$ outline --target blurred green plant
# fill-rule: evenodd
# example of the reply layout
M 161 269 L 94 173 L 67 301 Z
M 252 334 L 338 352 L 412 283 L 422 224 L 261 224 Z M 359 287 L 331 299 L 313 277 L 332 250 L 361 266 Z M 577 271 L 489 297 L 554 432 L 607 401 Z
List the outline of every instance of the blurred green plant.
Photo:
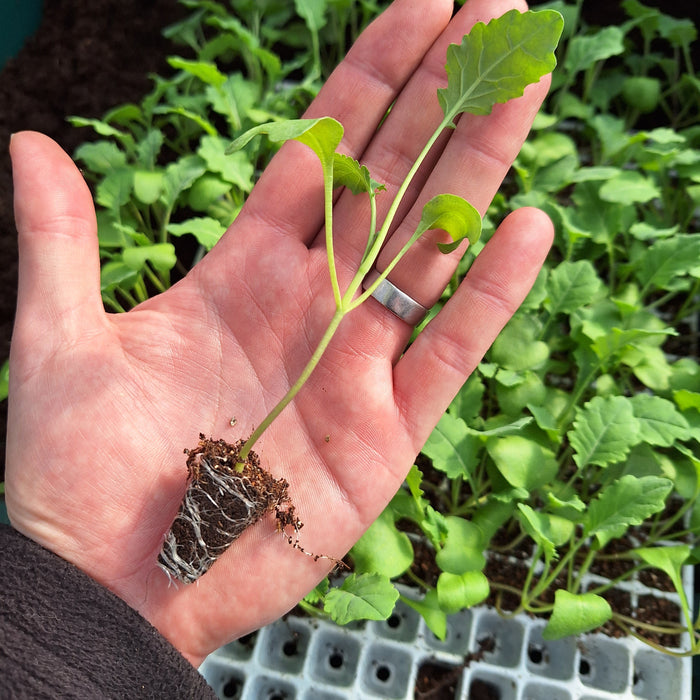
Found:
M 525 611 L 549 619 L 543 635 L 553 638 L 587 631 L 608 623 L 670 653 L 695 654 L 700 651 L 698 628 L 682 585 L 681 568 L 698 561 L 697 535 L 700 530 L 700 366 L 698 362 L 698 311 L 700 307 L 700 150 L 700 84 L 691 64 L 691 46 L 696 37 L 694 24 L 630 0 L 621 3 L 629 19 L 619 26 L 591 27 L 582 22 L 580 1 L 546 3 L 563 14 L 567 23 L 549 98 L 485 222 L 485 240 L 511 208 L 532 205 L 548 211 L 556 226 L 555 247 L 528 298 L 455 399 L 423 449 L 423 455 L 388 508 L 350 552 L 356 584 L 367 574 L 381 591 L 393 580 L 417 584 L 425 594 L 419 599 L 401 595 L 420 612 L 437 637 L 445 637 L 447 615 L 487 599 L 505 615 Z M 680 618 L 644 623 L 610 607 L 608 591 L 638 576 L 653 568 L 679 596 Z M 498 570 L 515 551 L 522 551 L 521 579 L 503 580 Z M 305 606 L 335 618 L 335 602 L 316 590 Z M 684 651 L 664 649 L 657 635 L 687 633 Z M 466 258 L 443 298 L 444 304 L 466 272 L 473 257 Z M 622 567 L 608 578 L 590 576 L 612 561 Z

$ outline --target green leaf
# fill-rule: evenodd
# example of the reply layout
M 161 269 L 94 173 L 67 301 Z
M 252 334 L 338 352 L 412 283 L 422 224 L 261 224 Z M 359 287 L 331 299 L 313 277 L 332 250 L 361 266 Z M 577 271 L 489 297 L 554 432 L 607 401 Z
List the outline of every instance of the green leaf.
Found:
M 466 424 L 463 420 L 445 412 L 442 416 L 421 451 L 431 459 L 435 468 L 443 472 L 451 479 L 461 476 L 468 478 L 477 463 L 476 455 L 480 445 L 477 438 L 470 434 Z
M 419 468 L 414 464 L 407 475 L 405 481 L 413 498 L 415 503 L 418 504 L 420 509 L 423 510 L 424 501 L 423 497 L 424 493 L 421 487 L 423 475 Z
M 190 188 L 188 194 L 188 203 L 190 207 L 196 211 L 206 211 L 211 206 L 219 200 L 232 189 L 232 184 L 224 179 L 219 175 L 212 173 L 205 173 L 194 182 Z
M 145 168 L 152 169 L 155 167 L 158 155 L 162 146 L 164 139 L 163 133 L 157 129 L 151 129 L 146 134 L 139 142 L 137 148 L 138 163 Z
M 453 239 L 451 243 L 438 243 L 438 248 L 444 253 L 448 253 L 456 249 L 465 237 L 472 244 L 476 243 L 481 234 L 482 222 L 479 212 L 463 198 L 452 194 L 442 194 L 434 197 L 425 204 L 422 211 L 421 219 L 416 230 L 415 238 L 429 230 L 442 229 Z
M 6 359 L 3 363 L 0 369 L 0 401 L 7 399 L 8 395 L 9 385 L 9 359 Z
M 252 128 L 240 136 L 230 144 L 225 153 L 229 154 L 244 147 L 256 136 L 264 133 L 272 142 L 281 142 L 289 140 L 296 140 L 310 147 L 317 155 L 323 164 L 332 166 L 335 151 L 340 143 L 343 135 L 343 126 L 337 121 L 329 117 L 324 117 L 316 119 L 307 119 L 289 120 L 264 124 Z
M 72 116 L 67 118 L 73 126 L 80 127 L 89 126 L 93 128 L 99 135 L 107 137 L 113 137 L 121 141 L 126 147 L 133 147 L 134 143 L 133 138 L 131 134 L 123 132 L 113 127 L 102 120 Z
M 543 447 L 534 441 L 519 435 L 512 435 L 506 437 L 490 438 L 487 443 L 487 450 L 499 471 L 511 486 L 531 491 L 548 483 L 556 476 L 558 469 L 558 464 L 553 452 Z
M 447 524 L 447 533 L 443 548 L 436 555 L 436 562 L 442 571 L 458 575 L 471 571 L 481 571 L 485 565 L 485 558 L 483 552 L 484 545 L 481 531 L 473 523 L 457 516 L 447 516 L 445 520 Z
M 645 288 L 668 289 L 674 289 L 678 287 L 678 278 L 691 274 L 698 275 L 698 262 L 700 258 L 700 234 L 686 235 L 679 234 L 673 237 L 657 241 L 644 252 L 640 258 L 635 261 L 635 275 L 640 284 Z
M 206 172 L 206 167 L 202 159 L 194 155 L 189 155 L 183 157 L 167 166 L 163 186 L 163 194 L 162 198 L 164 203 L 168 208 L 173 207 L 180 194 L 188 188 L 202 175 Z
M 646 548 L 638 548 L 632 551 L 633 555 L 640 558 L 652 567 L 660 569 L 669 576 L 675 587 L 678 593 L 684 595 L 684 589 L 681 569 L 684 564 L 690 555 L 691 550 L 688 545 L 680 544 Z
M 550 347 L 544 342 L 537 339 L 539 329 L 532 316 L 518 315 L 511 319 L 495 340 L 490 351 L 492 361 L 505 368 L 518 372 L 529 369 L 536 369 L 542 366 L 548 358 L 550 353 Z M 502 370 L 497 370 L 500 376 L 499 381 L 503 382 Z
M 424 508 L 423 517 L 419 523 L 420 527 L 436 548 L 442 546 L 448 534 L 448 523 L 446 517 L 441 513 L 428 504 Z
M 324 603 L 324 610 L 338 625 L 344 625 L 357 620 L 383 620 L 389 617 L 399 596 L 398 592 L 389 579 L 376 573 L 358 575 L 353 573 L 347 577 L 341 586 L 337 588 L 331 588 L 326 595 Z
M 601 199 L 608 202 L 624 204 L 644 203 L 661 196 L 661 192 L 650 179 L 635 171 L 623 171 L 614 177 L 608 180 L 601 186 L 599 191 Z
M 158 271 L 167 271 L 172 269 L 175 265 L 177 261 L 175 250 L 172 244 L 168 243 L 161 243 L 152 245 L 132 247 L 124 249 L 122 256 L 124 263 L 133 270 L 141 270 L 146 262 L 150 262 Z
M 446 614 L 440 607 L 435 589 L 429 589 L 422 600 L 415 600 L 401 595 L 401 600 L 407 605 L 418 612 L 423 618 L 431 632 L 440 640 L 445 640 L 447 631 L 447 619 Z
M 107 293 L 117 288 L 130 288 L 132 284 L 136 281 L 138 274 L 133 268 L 128 266 L 121 260 L 114 260 L 103 264 L 100 271 L 101 291 Z
M 594 630 L 612 618 L 612 610 L 609 603 L 602 597 L 592 593 L 578 594 L 573 594 L 563 589 L 558 589 L 555 594 L 555 600 L 553 610 L 550 618 L 542 633 L 543 640 L 553 640 Z
M 612 539 L 621 537 L 630 526 L 638 525 L 652 515 L 663 510 L 666 498 L 673 485 L 669 479 L 653 476 L 646 476 L 639 478 L 632 475 L 625 475 L 603 489 L 590 504 L 584 529 L 584 537 L 595 536 L 601 548 Z
M 322 28 L 326 22 L 325 14 L 327 7 L 327 0 L 294 0 L 296 11 L 299 16 L 303 18 L 307 26 L 312 32 L 316 32 Z
M 575 262 L 567 261 L 562 262 L 551 272 L 547 281 L 547 298 L 544 303 L 545 307 L 552 316 L 562 313 L 569 313 L 585 305 L 589 304 L 599 296 L 603 288 L 603 284 L 591 262 L 587 260 L 580 260 Z
M 448 614 L 453 614 L 465 608 L 471 607 L 483 601 L 488 595 L 490 591 L 489 581 L 481 571 L 470 571 L 460 575 L 444 572 L 439 576 L 436 587 L 438 600 L 441 609 Z
M 551 72 L 556 64 L 554 52 L 563 28 L 563 19 L 559 13 L 549 10 L 522 13 L 512 10 L 486 24 L 478 22 L 463 39 L 460 45 L 454 44 L 448 48 L 446 68 L 448 76 L 448 86 L 438 90 L 438 98 L 446 119 L 451 122 L 459 113 L 488 114 L 496 103 L 504 102 L 521 95 L 528 84 L 537 82 L 544 75 Z
M 163 172 L 146 170 L 135 170 L 133 174 L 133 188 L 134 194 L 143 204 L 153 204 L 159 199 L 163 187 L 164 177 Z
M 623 460 L 633 445 L 637 444 L 641 437 L 639 420 L 635 417 L 632 404 L 628 398 L 619 396 L 595 397 L 582 408 L 578 408 L 573 429 L 567 434 L 574 451 L 574 461 L 580 469 L 589 464 L 603 466 Z
M 333 178 L 333 188 L 344 186 L 348 188 L 353 194 L 370 193 L 385 189 L 385 186 L 373 180 L 370 176 L 369 170 L 354 159 L 344 154 L 334 153 Z
M 682 411 L 693 409 L 700 411 L 700 392 L 692 391 L 685 389 L 680 389 L 673 392 L 673 397 L 675 402 Z
M 530 506 L 520 503 L 518 507 L 521 513 L 520 522 L 526 532 L 544 551 L 547 563 L 556 556 L 556 548 L 568 542 L 574 531 L 574 523 L 570 520 L 557 515 L 533 510 Z
M 190 60 L 175 56 L 167 58 L 170 66 L 176 69 L 184 71 L 210 85 L 219 87 L 226 82 L 227 76 L 220 71 L 214 63 L 206 61 L 202 61 Z
M 182 222 L 169 224 L 167 230 L 171 235 L 178 236 L 189 234 L 194 236 L 200 245 L 209 250 L 216 244 L 226 231 L 226 228 L 217 220 L 210 217 L 193 217 Z
M 624 52 L 624 31 L 618 26 L 609 26 L 591 35 L 573 37 L 569 43 L 567 54 L 563 69 L 566 74 L 572 76 L 579 71 L 588 69 L 596 63 L 612 56 L 619 55 Z
M 356 572 L 361 573 L 377 573 L 388 578 L 394 578 L 405 572 L 413 562 L 413 548 L 407 535 L 396 528 L 392 511 L 387 507 L 350 550 L 350 555 L 353 560 Z
M 328 577 L 326 577 L 311 591 L 304 597 L 305 601 L 313 605 L 323 602 L 325 596 L 330 589 L 330 585 Z
M 98 185 L 96 191 L 96 202 L 107 209 L 114 213 L 116 219 L 119 220 L 119 211 L 121 207 L 129 201 L 133 188 L 133 170 L 126 168 L 110 171 Z
M 218 173 L 227 181 L 236 186 L 244 192 L 250 192 L 253 185 L 254 167 L 244 152 L 236 152 L 227 156 L 226 149 L 226 140 L 219 136 L 204 135 L 201 139 L 197 153 L 204 161 L 211 172 Z
M 672 402 L 660 397 L 646 394 L 638 394 L 631 398 L 634 414 L 639 421 L 641 429 L 641 438 L 643 442 L 654 445 L 669 447 L 677 440 L 684 440 L 690 438 L 690 427 L 687 421 L 675 407 Z
M 74 156 L 76 160 L 82 161 L 89 170 L 95 173 L 105 174 L 112 170 L 119 169 L 126 166 L 126 155 L 117 145 L 110 141 L 100 141 L 96 142 L 88 142 L 83 144 L 76 149 Z

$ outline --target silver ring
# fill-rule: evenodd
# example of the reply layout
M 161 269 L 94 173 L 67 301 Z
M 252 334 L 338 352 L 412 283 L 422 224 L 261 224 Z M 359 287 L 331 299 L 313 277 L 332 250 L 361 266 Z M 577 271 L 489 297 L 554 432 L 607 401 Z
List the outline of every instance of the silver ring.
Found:
M 428 309 L 416 301 L 394 285 L 385 277 L 371 295 L 385 307 L 403 321 L 413 326 L 418 325 L 428 313 Z M 365 278 L 363 282 L 363 289 L 368 289 L 380 275 L 376 270 L 372 270 Z

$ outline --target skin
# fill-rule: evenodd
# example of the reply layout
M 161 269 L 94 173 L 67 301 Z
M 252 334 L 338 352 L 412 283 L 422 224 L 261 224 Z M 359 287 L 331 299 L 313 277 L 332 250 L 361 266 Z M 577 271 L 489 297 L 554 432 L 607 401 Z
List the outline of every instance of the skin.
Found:
M 246 532 L 197 584 L 173 586 L 156 566 L 157 554 L 186 488 L 185 448 L 196 446 L 199 432 L 231 441 L 246 437 L 295 380 L 334 311 L 321 229 L 323 218 L 321 171 L 313 153 L 298 143 L 285 144 L 261 178 L 240 216 L 214 250 L 179 284 L 124 315 L 105 314 L 100 297 L 98 248 L 93 200 L 78 170 L 58 145 L 43 135 L 24 131 L 11 142 L 20 255 L 18 308 L 11 352 L 6 497 L 12 526 L 86 572 L 138 610 L 195 665 L 221 644 L 272 621 L 288 610 L 329 571 L 329 560 L 315 561 L 289 546 L 268 517 Z M 500 226 L 449 303 L 404 354 L 412 329 L 372 299 L 347 317 L 310 380 L 255 447 L 268 470 L 290 481 L 290 492 L 302 521 L 301 543 L 307 550 L 341 558 L 392 498 L 438 419 L 531 287 L 552 241 L 552 225 L 540 210 L 524 209 L 512 213 Z M 511 0 L 470 0 L 451 21 L 452 0 L 396 0 L 356 43 L 312 105 L 307 116 L 332 115 L 346 127 L 341 150 L 361 160 L 390 191 L 379 198 L 385 208 L 417 152 L 441 118 L 435 90 L 444 84 L 445 51 L 474 25 L 522 4 Z M 521 145 L 549 84 L 545 79 L 487 117 L 466 117 L 439 142 L 412 188 L 386 250 L 395 249 L 413 231 L 423 203 L 437 192 L 461 194 L 484 212 Z M 444 257 L 433 244 L 445 234 L 429 233 L 391 274 L 392 281 L 426 306 L 436 301 L 458 262 L 459 252 Z M 364 199 L 342 192 L 335 205 L 335 235 L 341 285 L 349 281 L 362 253 L 368 208 Z M 394 100 L 394 107 L 380 131 L 376 127 Z

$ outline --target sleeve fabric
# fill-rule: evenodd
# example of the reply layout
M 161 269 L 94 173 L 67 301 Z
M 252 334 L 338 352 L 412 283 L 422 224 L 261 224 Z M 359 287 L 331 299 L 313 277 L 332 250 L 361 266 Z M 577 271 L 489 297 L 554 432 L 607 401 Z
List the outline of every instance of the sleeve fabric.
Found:
M 0 697 L 10 700 L 25 698 L 92 698 L 146 698 L 196 700 L 217 697 L 201 675 L 150 623 L 118 597 L 71 564 L 6 525 L 0 526 Z

